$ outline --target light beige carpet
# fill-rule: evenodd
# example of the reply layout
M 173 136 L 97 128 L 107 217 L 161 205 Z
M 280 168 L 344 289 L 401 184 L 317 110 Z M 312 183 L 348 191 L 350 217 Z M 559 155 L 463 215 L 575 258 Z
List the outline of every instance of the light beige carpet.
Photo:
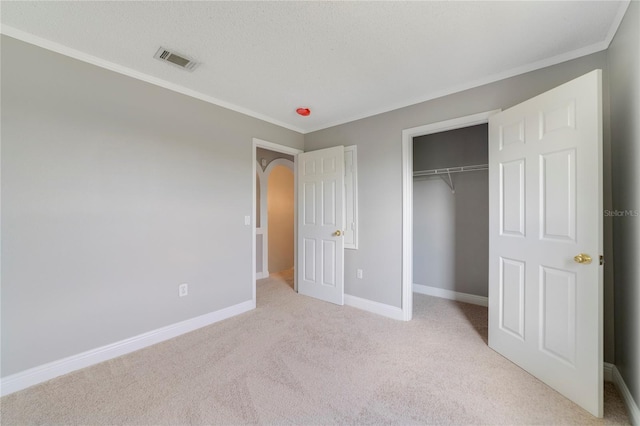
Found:
M 258 281 L 258 309 L 120 358 L 61 377 L 0 399 L 2 425 L 46 424 L 154 424 L 394 424 L 630 424 L 622 402 L 611 383 L 605 386 L 605 419 L 596 419 L 487 347 L 486 342 L 487 309 L 421 295 L 415 295 L 414 320 L 410 322 L 395 321 L 349 307 L 340 307 L 295 294 L 282 275 Z

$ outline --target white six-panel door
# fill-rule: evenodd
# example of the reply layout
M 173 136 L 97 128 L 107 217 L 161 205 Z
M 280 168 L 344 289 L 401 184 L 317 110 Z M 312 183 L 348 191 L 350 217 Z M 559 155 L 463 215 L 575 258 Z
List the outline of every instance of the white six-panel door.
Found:
M 563 394 L 596 416 L 602 417 L 603 402 L 602 343 L 602 266 L 598 263 L 602 250 L 602 138 L 601 71 L 597 70 L 491 117 L 489 123 L 490 201 L 489 346 Z M 580 254 L 590 255 L 592 263 L 586 262 L 586 257 Z
M 344 257 L 344 146 L 298 154 L 298 241 L 297 245 L 298 255 L 297 281 L 299 293 L 341 305 L 344 305 L 344 273 L 343 269 Z

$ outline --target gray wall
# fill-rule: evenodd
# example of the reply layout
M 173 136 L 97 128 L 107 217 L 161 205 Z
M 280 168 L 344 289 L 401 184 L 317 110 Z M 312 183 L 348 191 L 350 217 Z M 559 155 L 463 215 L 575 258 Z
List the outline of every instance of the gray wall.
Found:
M 455 166 L 467 166 L 488 163 L 488 124 L 481 124 L 422 136 L 414 138 L 413 149 L 413 171 L 443 168 Z
M 486 170 L 451 175 L 456 189 L 454 195 L 445 182 L 438 178 L 414 180 L 413 263 L 413 283 L 435 287 L 457 292 L 488 297 L 488 227 L 489 213 L 488 174 Z
M 612 165 L 613 175 L 613 208 L 620 211 L 629 210 L 636 212 L 640 211 L 640 2 L 632 1 L 608 52 L 610 65 Z M 614 233 L 615 305 L 615 363 L 631 392 L 636 403 L 640 406 L 640 216 L 612 216 Z
M 358 250 L 345 251 L 345 293 L 397 307 L 401 307 L 402 191 L 401 131 L 405 129 L 500 108 L 505 109 L 595 69 L 603 69 L 604 109 L 604 166 L 605 208 L 611 207 L 609 119 L 607 52 L 603 51 L 556 65 L 422 103 L 305 135 L 305 150 L 309 151 L 339 145 L 358 145 L 359 219 L 360 244 Z M 613 300 L 611 226 L 605 223 L 605 290 L 605 360 L 613 363 Z M 356 279 L 356 268 L 364 269 L 364 279 Z
M 264 171 L 271 162 L 276 159 L 286 159 L 293 162 L 294 160 L 294 156 L 258 147 L 256 150 L 256 159 L 260 166 Z M 261 163 L 263 159 L 267 161 L 264 167 Z
M 244 216 L 252 214 L 252 186 L 255 178 L 252 167 L 252 137 L 299 148 L 303 147 L 303 135 L 3 36 L 2 37 L 2 217 L 2 317 L 2 377 L 252 299 L 252 227 L 244 225 Z M 189 297 L 178 298 L 178 284 L 189 283 Z
M 488 172 L 485 170 L 450 174 L 456 193 L 438 176 L 414 178 L 413 183 L 413 283 L 481 296 L 488 297 L 488 229 L 489 215 Z M 469 165 L 487 164 L 488 160 L 488 124 L 483 124 L 414 138 L 413 149 L 413 171 Z

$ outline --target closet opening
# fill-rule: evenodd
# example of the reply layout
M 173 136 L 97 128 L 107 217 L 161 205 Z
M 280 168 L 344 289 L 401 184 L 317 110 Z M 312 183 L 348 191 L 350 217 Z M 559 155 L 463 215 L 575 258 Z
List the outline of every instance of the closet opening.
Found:
M 488 173 L 488 124 L 485 123 L 413 137 L 413 293 L 428 295 L 488 307 L 489 248 L 489 196 Z M 413 310 L 416 315 L 420 312 L 419 303 L 424 303 L 423 298 L 415 296 Z M 486 340 L 486 319 L 483 325 L 478 324 L 478 318 L 468 319 L 476 327 L 481 326 L 485 328 L 483 336 Z M 470 315 L 465 308 L 465 314 Z

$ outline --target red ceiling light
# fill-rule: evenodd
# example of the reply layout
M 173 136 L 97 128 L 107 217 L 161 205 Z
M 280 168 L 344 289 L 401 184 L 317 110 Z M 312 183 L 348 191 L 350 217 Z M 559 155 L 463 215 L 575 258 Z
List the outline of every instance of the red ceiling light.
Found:
M 311 110 L 308 108 L 302 108 L 302 107 L 296 109 L 297 114 L 298 114 L 305 117 L 310 115 L 311 114 Z

